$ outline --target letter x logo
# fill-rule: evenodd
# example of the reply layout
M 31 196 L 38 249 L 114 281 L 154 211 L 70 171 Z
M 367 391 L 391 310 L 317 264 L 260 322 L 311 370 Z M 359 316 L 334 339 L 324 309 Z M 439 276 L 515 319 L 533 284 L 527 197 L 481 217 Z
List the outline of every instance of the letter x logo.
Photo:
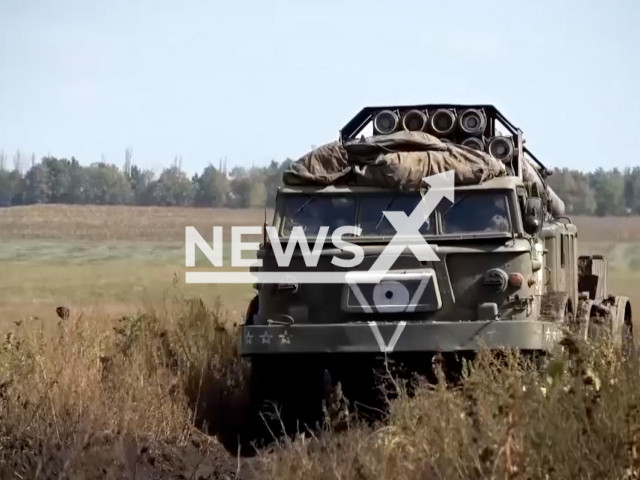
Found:
M 383 212 L 396 231 L 396 233 L 369 271 L 378 273 L 381 279 L 389 271 L 400 254 L 408 247 L 419 261 L 439 261 L 438 257 L 430 245 L 426 241 L 419 231 L 422 226 L 436 208 L 442 199 L 446 197 L 452 202 L 454 201 L 454 171 L 450 170 L 446 172 L 422 178 L 431 187 L 408 217 L 403 211 L 387 211 Z

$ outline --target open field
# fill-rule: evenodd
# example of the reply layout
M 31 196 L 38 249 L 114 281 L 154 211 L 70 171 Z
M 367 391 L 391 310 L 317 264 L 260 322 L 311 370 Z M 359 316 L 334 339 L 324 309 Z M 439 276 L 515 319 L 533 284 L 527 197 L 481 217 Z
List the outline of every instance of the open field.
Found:
M 184 239 L 186 226 L 193 226 L 210 242 L 213 226 L 222 226 L 225 243 L 230 240 L 230 225 L 262 225 L 265 213 L 261 210 L 246 210 L 140 207 L 119 207 L 46 205 L 0 210 L 0 288 L 0 322 L 29 316 L 50 317 L 56 306 L 63 305 L 108 314 L 122 313 L 134 310 L 146 303 L 154 304 L 161 301 L 167 289 L 171 287 L 175 278 L 184 283 L 185 262 Z M 212 303 L 218 296 L 224 297 L 226 304 L 240 315 L 252 293 L 249 285 L 185 285 L 185 291 Z M 197 251 L 196 266 L 206 265 L 204 257 Z M 225 261 L 230 257 L 230 250 L 225 247 Z M 269 210 L 268 219 L 273 215 Z
M 143 207 L 45 205 L 0 210 L 0 308 L 0 322 L 32 316 L 50 317 L 56 306 L 63 304 L 106 314 L 124 313 L 136 309 L 145 303 L 155 304 L 161 300 L 175 278 L 184 282 L 184 226 L 194 226 L 209 242 L 213 225 L 222 226 L 225 243 L 230 240 L 230 226 L 235 225 L 261 225 L 265 215 L 264 210 L 247 210 Z M 611 283 L 614 291 L 631 296 L 636 304 L 640 304 L 635 284 L 640 278 L 640 218 L 599 218 L 577 217 L 573 221 L 578 225 L 581 252 L 605 254 L 611 263 Z M 185 292 L 199 296 L 209 303 L 221 296 L 232 312 L 241 315 L 252 294 L 250 285 L 184 285 Z M 196 266 L 206 266 L 206 259 L 198 252 Z M 230 256 L 230 249 L 225 246 L 225 262 Z M 267 219 L 272 219 L 272 211 L 267 211 Z
M 239 381 L 242 368 L 237 356 L 233 324 L 239 322 L 252 292 L 250 285 L 184 285 L 184 226 L 193 225 L 207 238 L 213 225 L 261 225 L 264 211 L 176 208 L 41 206 L 0 210 L 0 326 L 4 331 L 0 343 L 0 478 L 135 478 L 125 473 L 136 469 L 136 478 L 235 478 L 239 463 L 195 427 L 218 397 L 209 397 L 200 387 L 205 364 L 208 377 L 201 385 L 229 385 Z M 547 379 L 512 362 L 505 367 L 482 361 L 460 390 L 421 387 L 416 398 L 409 400 L 400 385 L 385 425 L 353 424 L 340 434 L 321 431 L 315 440 L 297 439 L 242 462 L 240 478 L 272 479 L 281 478 L 317 479 L 518 478 L 621 478 L 625 468 L 640 468 L 640 460 L 626 450 L 631 441 L 640 452 L 640 438 L 632 435 L 640 429 L 638 370 L 626 370 L 615 352 L 605 345 L 595 349 L 582 345 L 559 353 Z M 577 218 L 572 218 L 578 226 L 581 252 L 603 253 L 610 259 L 612 291 L 630 296 L 635 307 L 640 304 L 640 218 Z M 61 323 L 54 312 L 59 304 L 71 307 L 72 316 Z M 203 404 L 198 418 L 191 415 L 191 407 Z

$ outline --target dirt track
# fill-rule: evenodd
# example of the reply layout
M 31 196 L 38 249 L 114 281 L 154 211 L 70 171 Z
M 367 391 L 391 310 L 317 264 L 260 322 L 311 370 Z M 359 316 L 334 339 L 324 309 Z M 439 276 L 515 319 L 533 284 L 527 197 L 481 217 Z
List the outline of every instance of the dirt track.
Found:
M 34 440 L 1 438 L 0 479 L 35 478 L 46 480 L 52 479 L 155 480 L 216 480 L 221 479 L 248 480 L 255 478 L 248 473 L 248 465 L 252 459 L 243 458 L 240 464 L 214 440 L 208 441 L 203 439 L 206 444 L 194 439 L 187 444 L 179 445 L 157 444 L 148 446 L 143 444 L 138 445 L 130 439 L 116 439 L 113 434 L 94 435 L 79 451 L 66 451 L 57 445 L 48 442 L 44 443 Z
M 124 477 L 139 480 L 164 480 L 185 479 L 202 480 L 235 479 L 249 480 L 251 476 L 247 472 L 246 459 L 242 459 L 242 467 L 238 470 L 238 462 L 218 444 L 213 442 L 209 447 L 199 447 L 193 443 L 182 447 L 162 449 L 164 451 L 146 451 L 139 456 L 135 465 L 135 476 Z M 133 468 L 134 463 L 132 457 L 130 464 Z

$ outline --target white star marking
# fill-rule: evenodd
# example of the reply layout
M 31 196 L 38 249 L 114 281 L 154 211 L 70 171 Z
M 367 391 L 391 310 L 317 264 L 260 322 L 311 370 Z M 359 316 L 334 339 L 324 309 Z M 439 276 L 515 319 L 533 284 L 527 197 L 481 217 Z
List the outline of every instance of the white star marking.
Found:
M 555 330 L 551 331 L 548 326 L 547 329 L 545 333 L 545 337 L 548 342 L 551 339 L 555 340 L 554 341 L 562 336 L 561 332 L 554 329 Z
M 250 331 L 247 331 L 246 335 L 245 336 L 245 343 L 247 344 L 251 344 L 253 336 L 252 336 Z
M 289 335 L 286 329 L 284 333 L 279 335 L 279 336 L 281 340 L 281 344 L 290 344 L 292 335 Z
M 266 330 L 260 337 L 262 340 L 262 344 L 270 344 L 270 340 L 272 337 Z

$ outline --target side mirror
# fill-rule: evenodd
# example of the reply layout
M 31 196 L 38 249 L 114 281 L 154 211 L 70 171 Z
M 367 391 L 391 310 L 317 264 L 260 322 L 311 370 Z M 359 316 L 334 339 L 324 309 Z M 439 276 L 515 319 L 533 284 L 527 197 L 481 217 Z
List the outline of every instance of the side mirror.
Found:
M 526 202 L 524 214 L 524 228 L 527 233 L 531 235 L 539 234 L 542 229 L 544 220 L 544 208 L 542 199 L 538 197 L 529 197 Z

